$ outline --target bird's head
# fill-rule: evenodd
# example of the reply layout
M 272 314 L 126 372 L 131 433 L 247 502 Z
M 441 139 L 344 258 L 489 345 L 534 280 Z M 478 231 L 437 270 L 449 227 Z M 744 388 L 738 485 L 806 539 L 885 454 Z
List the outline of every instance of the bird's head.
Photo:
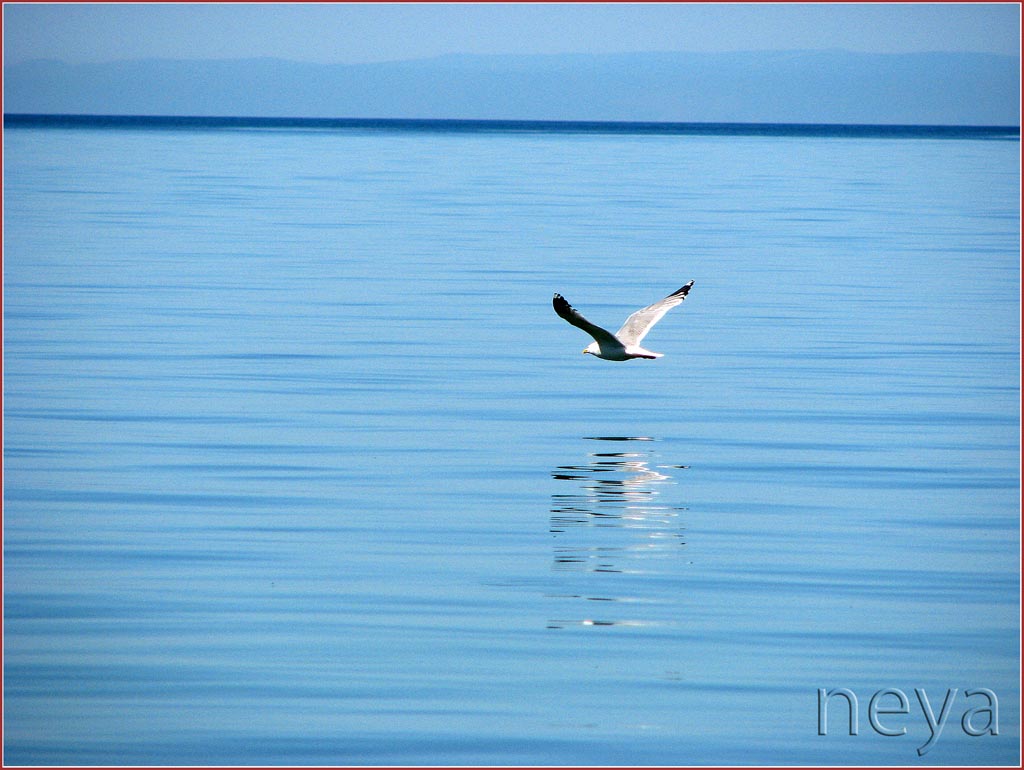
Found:
M 583 349 L 582 354 L 588 354 L 597 355 L 599 351 L 598 343 L 594 342 Z

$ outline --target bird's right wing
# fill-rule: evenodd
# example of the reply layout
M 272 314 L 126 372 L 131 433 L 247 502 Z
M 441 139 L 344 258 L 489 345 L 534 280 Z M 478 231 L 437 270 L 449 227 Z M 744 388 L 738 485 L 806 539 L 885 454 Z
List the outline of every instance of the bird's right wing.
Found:
M 601 345 L 621 346 L 621 342 L 610 332 L 590 322 L 577 311 L 559 294 L 555 293 L 552 302 L 555 312 L 568 323 L 585 331 L 590 335 Z
M 623 326 L 616 332 L 616 337 L 626 345 L 638 345 L 656 323 L 672 308 L 677 306 L 683 302 L 695 282 L 691 281 L 668 296 L 650 305 L 635 312 L 629 316 Z

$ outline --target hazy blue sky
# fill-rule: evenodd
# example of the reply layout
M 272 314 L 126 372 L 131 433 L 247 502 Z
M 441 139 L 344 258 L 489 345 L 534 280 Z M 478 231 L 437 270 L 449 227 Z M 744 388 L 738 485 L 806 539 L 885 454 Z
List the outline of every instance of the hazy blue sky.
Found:
M 132 58 L 230 58 L 268 56 L 304 61 L 351 63 L 425 57 L 443 53 L 527 53 L 667 51 L 716 51 L 841 48 L 861 52 L 972 51 L 1018 55 L 1020 48 L 1019 6 L 1015 3 L 991 4 L 728 4 L 525 4 L 374 4 L 63 4 L 4 4 L 4 57 L 7 64 L 35 58 L 54 58 L 72 62 L 93 62 Z

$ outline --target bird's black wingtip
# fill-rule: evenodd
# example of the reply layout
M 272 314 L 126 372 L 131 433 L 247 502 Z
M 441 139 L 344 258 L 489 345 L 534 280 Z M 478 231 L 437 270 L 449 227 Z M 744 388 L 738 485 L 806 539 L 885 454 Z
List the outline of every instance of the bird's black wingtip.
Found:
M 552 304 L 555 311 L 559 316 L 565 318 L 572 310 L 571 306 L 568 302 L 562 295 L 555 293 L 553 297 Z
M 675 295 L 685 297 L 687 295 L 694 284 L 694 280 L 692 280 L 675 292 Z

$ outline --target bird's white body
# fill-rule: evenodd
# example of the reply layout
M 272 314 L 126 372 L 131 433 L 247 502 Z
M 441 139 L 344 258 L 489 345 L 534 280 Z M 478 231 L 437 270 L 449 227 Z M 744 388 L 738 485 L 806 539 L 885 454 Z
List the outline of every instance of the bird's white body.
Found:
M 603 346 L 595 341 L 583 350 L 583 354 L 590 354 L 605 360 L 624 361 L 637 358 L 654 359 L 662 357 L 664 354 L 650 351 L 638 346 L 632 345 L 628 346 L 607 344 Z
M 647 350 L 639 344 L 655 324 L 672 308 L 682 303 L 695 282 L 691 281 L 678 290 L 664 298 L 635 312 L 628 317 L 622 327 L 614 334 L 605 329 L 590 322 L 577 311 L 559 294 L 554 295 L 553 306 L 556 313 L 570 324 L 590 334 L 595 340 L 582 351 L 604 360 L 623 361 L 638 359 L 659 359 L 663 354 Z

